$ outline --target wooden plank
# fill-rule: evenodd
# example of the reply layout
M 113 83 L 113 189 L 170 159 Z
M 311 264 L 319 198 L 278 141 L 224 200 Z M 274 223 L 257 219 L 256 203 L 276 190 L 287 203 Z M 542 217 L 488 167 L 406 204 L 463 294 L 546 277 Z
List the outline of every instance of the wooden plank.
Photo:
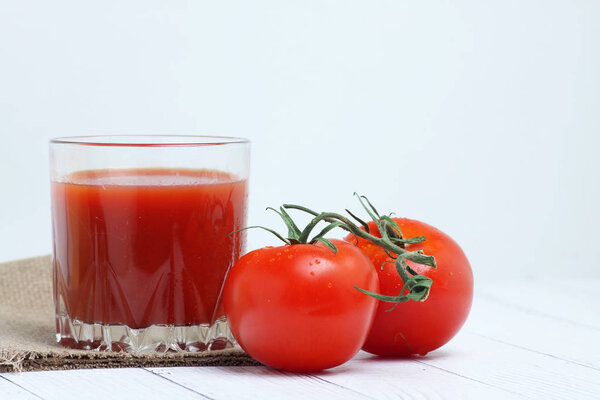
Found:
M 428 366 L 413 360 L 395 360 L 375 358 L 364 352 L 354 359 L 341 366 L 312 375 L 287 373 L 264 367 L 260 367 L 168 368 L 151 368 L 153 372 L 214 399 L 245 398 L 275 398 L 305 399 L 321 395 L 331 399 L 364 398 L 388 399 L 397 398 L 426 399 L 439 398 L 500 398 L 504 399 L 521 398 L 514 393 Z
M 2 377 L 18 385 L 45 400 L 102 400 L 120 398 L 143 399 L 147 400 L 156 399 L 175 398 L 179 400 L 186 399 L 203 399 L 204 397 L 190 389 L 181 386 L 153 374 L 143 369 L 135 368 L 128 368 L 124 369 L 112 369 L 53 371 L 2 374 Z M 6 396 L 1 399 L 11 399 Z
M 594 328 L 600 332 L 600 288 L 600 279 L 567 279 L 562 280 L 554 279 L 543 279 L 534 281 L 524 280 L 506 282 L 499 284 L 484 284 L 476 288 L 476 299 L 492 301 L 505 305 L 510 308 L 541 316 L 561 320 L 575 326 Z
M 399 398 L 422 399 L 505 399 L 521 398 L 523 397 L 500 387 L 494 387 L 487 383 L 460 376 L 452 372 L 446 371 L 409 359 L 401 360 L 377 357 L 361 351 L 357 357 L 346 364 L 328 371 L 316 375 L 322 379 L 373 397 L 377 399 L 395 399 Z
M 0 399 L 13 400 L 38 400 L 43 399 L 31 393 L 0 375 Z
M 498 341 L 552 356 L 600 370 L 600 331 L 593 327 L 567 321 L 559 316 L 555 318 L 553 314 L 541 313 L 533 308 L 528 308 L 527 303 L 520 303 L 518 308 L 512 304 L 480 296 L 476 296 L 471 314 L 464 329 L 469 332 L 478 334 Z M 576 298 L 564 299 L 564 306 L 575 310 L 586 309 L 585 302 Z M 590 317 L 589 325 L 594 325 L 600 317 L 600 310 L 596 310 L 596 315 Z M 575 316 L 579 311 L 571 311 Z M 536 292 L 535 288 L 532 293 Z
M 314 375 L 298 375 L 285 373 L 262 367 L 214 367 L 60 371 L 0 375 L 0 399 L 81 399 L 83 393 L 86 399 L 99 399 L 128 397 L 152 399 L 174 396 L 180 399 L 216 398 L 306 398 L 319 397 L 352 399 L 357 398 L 475 398 L 498 399 L 527 397 L 545 399 L 600 399 L 600 358 L 598 301 L 594 298 L 597 281 L 571 282 L 568 286 L 576 285 L 579 289 L 576 295 L 553 297 L 557 286 L 545 280 L 539 283 L 515 282 L 499 285 L 484 285 L 478 287 L 472 313 L 464 329 L 450 344 L 426 357 L 409 360 L 393 360 L 377 358 L 364 353 L 342 366 Z
M 187 387 L 212 399 L 299 399 L 303 400 L 318 397 L 323 397 L 328 399 L 364 399 L 368 397 L 350 389 L 338 386 L 308 374 L 292 374 L 265 367 L 180 367 L 176 368 L 151 368 L 150 371 L 182 386 Z
M 600 371 L 554 357 L 526 350 L 502 343 L 471 333 L 463 332 L 443 348 L 420 359 L 421 363 L 447 371 L 529 397 L 544 399 L 600 399 Z

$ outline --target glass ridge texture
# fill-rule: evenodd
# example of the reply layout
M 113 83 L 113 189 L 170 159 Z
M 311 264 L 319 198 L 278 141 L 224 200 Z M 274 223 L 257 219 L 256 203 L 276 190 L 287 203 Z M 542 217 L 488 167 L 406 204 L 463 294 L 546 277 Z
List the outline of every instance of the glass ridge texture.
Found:
M 248 184 L 249 142 L 243 139 L 193 136 L 103 136 L 54 139 L 50 144 L 53 241 L 53 267 L 57 341 L 70 348 L 150 353 L 173 351 L 193 352 L 228 348 L 236 345 L 223 313 L 221 293 L 227 272 L 244 251 L 245 233 L 229 234 L 245 226 Z

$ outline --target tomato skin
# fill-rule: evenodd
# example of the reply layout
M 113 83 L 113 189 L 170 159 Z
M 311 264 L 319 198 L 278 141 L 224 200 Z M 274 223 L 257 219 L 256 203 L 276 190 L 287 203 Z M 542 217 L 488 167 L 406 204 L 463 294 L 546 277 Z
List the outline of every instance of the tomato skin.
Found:
M 435 256 L 437 269 L 408 261 L 407 263 L 418 273 L 429 277 L 433 281 L 429 297 L 423 302 L 411 301 L 397 304 L 393 311 L 386 311 L 393 307 L 392 303 L 379 302 L 374 323 L 362 349 L 370 353 L 383 356 L 397 356 L 424 355 L 444 345 L 457 333 L 464 323 L 470 311 L 473 295 L 473 277 L 470 265 L 464 253 L 457 243 L 447 235 L 434 227 L 419 221 L 403 218 L 393 218 L 398 224 L 404 237 L 426 236 L 426 241 L 418 244 L 408 245 L 405 249 L 411 251 L 422 249 L 425 254 Z M 359 239 L 357 245 L 372 261 L 378 272 L 380 283 L 380 293 L 386 295 L 398 295 L 403 285 L 393 263 L 385 263 L 381 269 L 383 262 L 390 259 L 381 248 L 363 239 Z M 380 235 L 374 222 L 369 222 L 370 233 Z M 345 240 L 352 243 L 357 243 L 354 235 L 348 235 Z
M 373 291 L 380 290 L 377 273 L 366 255 L 353 245 L 339 240 L 332 240 L 338 249 L 337 253 L 321 245 L 300 244 L 258 249 L 245 255 L 232 267 L 226 280 L 223 295 L 225 313 L 234 336 L 240 345 L 249 355 L 265 365 L 290 371 L 305 372 L 330 368 L 341 364 L 353 357 L 361 348 L 368 334 L 377 306 L 377 300 L 358 291 L 354 286 Z

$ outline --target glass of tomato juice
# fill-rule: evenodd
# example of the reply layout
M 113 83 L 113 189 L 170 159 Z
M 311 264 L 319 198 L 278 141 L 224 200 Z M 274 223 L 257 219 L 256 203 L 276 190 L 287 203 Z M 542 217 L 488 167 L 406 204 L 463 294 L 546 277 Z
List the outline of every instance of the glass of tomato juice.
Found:
M 239 138 L 198 136 L 165 136 L 94 136 L 57 138 L 50 141 L 50 157 L 53 239 L 53 270 L 57 341 L 70 348 L 147 353 L 174 351 L 194 352 L 232 347 L 236 342 L 227 325 L 221 301 L 221 292 L 228 270 L 245 249 L 245 232 L 230 234 L 245 226 L 249 168 L 250 141 Z

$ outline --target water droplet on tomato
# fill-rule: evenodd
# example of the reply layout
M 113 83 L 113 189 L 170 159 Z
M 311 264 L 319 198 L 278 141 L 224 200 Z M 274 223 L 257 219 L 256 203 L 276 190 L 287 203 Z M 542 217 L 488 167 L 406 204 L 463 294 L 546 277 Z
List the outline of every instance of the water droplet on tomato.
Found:
M 314 271 L 310 271 L 310 275 L 313 276 L 315 275 Z
M 332 288 L 332 286 L 333 286 L 331 282 L 328 283 L 328 288 Z
M 320 260 L 316 259 L 315 258 L 315 263 L 318 264 L 320 264 Z

